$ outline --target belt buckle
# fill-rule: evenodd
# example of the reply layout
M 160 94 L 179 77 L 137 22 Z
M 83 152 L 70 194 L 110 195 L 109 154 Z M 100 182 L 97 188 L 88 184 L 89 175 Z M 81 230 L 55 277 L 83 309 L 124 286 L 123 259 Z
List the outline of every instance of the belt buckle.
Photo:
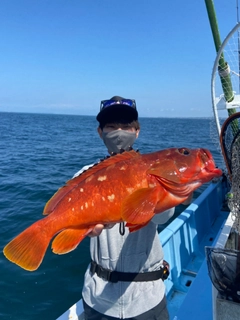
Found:
M 162 275 L 162 279 L 163 281 L 167 279 L 170 273 L 169 274 L 169 269 L 165 266 L 163 267 L 162 268 L 163 274 Z
M 118 282 L 118 278 L 117 273 L 109 269 L 106 269 L 99 265 L 98 264 L 98 268 L 97 273 L 99 277 L 106 281 L 112 282 L 114 283 Z
M 111 273 L 111 270 L 103 268 L 101 265 L 98 265 L 98 269 L 97 272 L 98 276 L 104 280 L 109 281 Z
M 168 262 L 164 260 L 163 261 L 163 268 L 162 266 L 163 272 L 162 279 L 163 281 L 167 279 L 170 273 L 169 270 L 170 270 L 170 266 Z
M 92 274 L 93 275 L 96 273 L 100 278 L 106 281 L 109 281 L 114 283 L 118 282 L 118 273 L 109 269 L 104 268 L 100 265 L 93 261 L 91 261 L 90 267 L 90 271 Z

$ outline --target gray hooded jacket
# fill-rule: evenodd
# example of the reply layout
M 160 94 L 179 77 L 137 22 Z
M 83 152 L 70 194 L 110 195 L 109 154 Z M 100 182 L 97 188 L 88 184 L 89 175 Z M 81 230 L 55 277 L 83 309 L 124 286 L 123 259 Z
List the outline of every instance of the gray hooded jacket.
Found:
M 155 216 L 149 224 L 136 232 L 130 233 L 126 227 L 123 237 L 119 232 L 119 223 L 110 229 L 104 229 L 100 236 L 91 238 L 90 243 L 90 251 L 91 259 L 104 268 L 122 272 L 148 272 L 157 270 L 162 266 L 163 260 L 163 252 L 157 231 L 157 224 L 163 224 L 174 215 L 174 208 Z M 133 317 L 146 312 L 160 303 L 165 294 L 165 285 L 161 279 L 155 281 L 139 282 L 121 282 L 113 283 L 102 279 L 95 274 L 91 274 L 89 266 L 86 272 L 82 294 L 84 300 L 90 307 L 103 314 L 122 319 Z M 81 169 L 75 176 L 79 175 L 82 171 Z

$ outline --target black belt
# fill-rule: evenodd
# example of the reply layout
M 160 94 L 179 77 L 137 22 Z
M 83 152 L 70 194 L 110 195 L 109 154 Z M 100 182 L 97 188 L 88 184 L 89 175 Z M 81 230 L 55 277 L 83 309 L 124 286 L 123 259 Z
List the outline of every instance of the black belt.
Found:
M 107 281 L 115 283 L 119 281 L 135 282 L 152 281 L 160 279 L 164 280 L 168 278 L 169 272 L 167 267 L 161 267 L 159 270 L 150 272 L 140 273 L 127 273 L 123 272 L 113 271 L 109 269 L 106 269 L 99 265 L 95 262 L 91 260 L 90 269 L 90 270 L 92 274 L 96 273 L 99 277 Z

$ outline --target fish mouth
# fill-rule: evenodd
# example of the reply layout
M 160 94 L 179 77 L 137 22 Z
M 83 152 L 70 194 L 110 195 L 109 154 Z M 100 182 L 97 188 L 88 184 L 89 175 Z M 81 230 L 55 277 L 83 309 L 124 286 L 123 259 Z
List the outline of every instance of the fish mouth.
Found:
M 204 165 L 204 168 L 206 171 L 221 175 L 222 175 L 222 170 L 221 170 L 218 168 L 216 166 L 211 153 L 209 150 L 205 149 L 201 149 L 199 155 Z
M 215 163 L 209 150 L 205 149 L 201 149 L 199 155 L 201 160 L 204 165 L 204 167 L 205 171 L 211 173 L 215 176 L 221 176 L 222 174 L 222 170 L 216 167 Z

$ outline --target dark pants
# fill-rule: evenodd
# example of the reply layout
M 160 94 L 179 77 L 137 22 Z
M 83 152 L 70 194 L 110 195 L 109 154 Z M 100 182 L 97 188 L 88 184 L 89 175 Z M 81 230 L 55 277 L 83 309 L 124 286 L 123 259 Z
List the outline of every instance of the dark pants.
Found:
M 169 320 L 169 316 L 166 304 L 166 299 L 164 296 L 164 298 L 157 306 L 146 312 L 140 315 L 133 317 L 129 318 L 125 318 L 125 320 Z M 120 318 L 111 317 L 111 316 L 104 315 L 89 307 L 83 300 L 84 310 L 85 320 L 116 320 Z M 134 309 L 134 304 L 133 307 Z

